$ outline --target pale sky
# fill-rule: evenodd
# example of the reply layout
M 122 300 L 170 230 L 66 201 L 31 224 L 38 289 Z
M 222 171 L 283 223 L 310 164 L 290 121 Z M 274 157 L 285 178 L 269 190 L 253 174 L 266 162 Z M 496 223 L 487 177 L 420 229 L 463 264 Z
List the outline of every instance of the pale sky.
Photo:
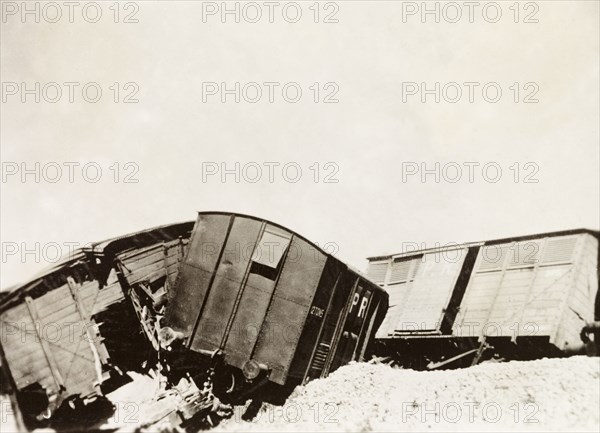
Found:
M 3 2 L 1 37 L 2 112 L 0 132 L 3 173 L 1 188 L 2 288 L 23 281 L 48 264 L 55 254 L 44 245 L 84 244 L 157 225 L 194 219 L 196 211 L 220 210 L 247 213 L 279 223 L 318 243 L 336 243 L 338 258 L 364 270 L 367 256 L 401 252 L 403 243 L 416 242 L 432 248 L 437 243 L 474 241 L 581 227 L 599 228 L 599 3 L 595 1 L 535 1 L 538 11 L 521 6 L 517 24 L 511 2 L 501 2 L 502 17 L 495 23 L 488 22 L 477 8 L 470 24 L 466 7 L 458 23 L 449 23 L 455 12 L 447 8 L 437 24 L 433 16 L 403 15 L 414 4 L 386 1 L 337 1 L 334 6 L 321 3 L 316 24 L 312 2 L 299 2 L 303 14 L 297 23 L 286 22 L 295 12 L 280 1 L 270 24 L 267 7 L 258 1 L 263 17 L 251 24 L 255 11 L 247 8 L 237 24 L 233 16 L 203 15 L 214 4 L 183 2 L 135 2 L 139 10 L 121 5 L 118 24 L 109 3 L 103 3 L 101 20 L 89 24 L 77 8 L 70 23 L 65 5 L 60 20 L 52 24 L 56 10 L 40 10 L 40 22 Z M 203 95 L 203 83 L 260 84 L 263 94 L 258 102 L 234 101 L 231 94 L 223 104 L 220 95 Z M 459 83 L 464 93 L 458 102 L 421 100 L 421 94 L 403 96 L 403 83 L 425 83 L 429 90 L 436 84 Z M 463 168 L 462 178 L 455 183 L 429 175 L 421 183 L 419 173 L 403 180 L 403 166 L 434 169 L 436 165 Z M 229 175 L 223 184 L 217 174 L 203 179 L 203 166 L 234 168 L 237 161 L 252 178 L 256 164 L 263 167 L 263 178 L 255 183 Z M 103 95 L 98 103 L 85 102 L 80 92 L 85 83 L 98 83 Z M 287 182 L 280 168 L 287 162 L 303 170 L 298 183 Z M 85 180 L 80 169 L 85 163 L 103 168 L 97 184 Z M 302 89 L 298 103 L 284 101 L 281 91 L 286 82 Z M 481 90 L 487 82 L 503 91 L 497 104 L 484 100 Z M 487 182 L 481 168 L 490 164 L 503 172 L 497 183 Z M 40 163 L 40 183 L 30 174 L 21 182 L 21 164 L 33 170 Z M 20 84 L 33 89 L 40 82 L 40 103 L 34 102 L 35 94 L 21 94 Z M 123 87 L 128 82 L 136 83 L 138 104 L 121 102 L 136 86 Z M 269 103 L 265 82 L 274 82 L 274 102 Z M 473 103 L 469 102 L 465 82 L 475 82 Z M 76 82 L 73 104 L 69 102 L 67 82 Z M 71 184 L 65 164 L 78 162 Z M 51 82 L 59 83 L 62 94 L 56 103 L 46 101 L 57 97 Z M 125 183 L 123 177 L 137 168 L 136 183 Z M 322 103 L 323 98 L 335 90 L 338 103 Z M 266 163 L 277 163 L 271 184 Z M 325 183 L 323 177 L 335 170 L 336 183 Z M 465 163 L 475 163 L 472 184 Z M 525 96 L 535 91 L 536 103 L 524 103 Z M 114 103 L 114 82 L 119 83 L 119 103 Z M 319 83 L 319 103 L 314 103 L 314 82 Z M 319 164 L 320 182 L 314 183 L 315 163 Z M 62 167 L 62 178 L 54 180 L 56 164 Z M 139 23 L 122 23 L 130 12 Z M 322 23 L 329 13 L 338 23 Z M 119 183 L 114 181 L 116 163 L 120 169 Z M 254 88 L 249 86 L 246 99 L 254 98 Z M 540 22 L 523 23 L 527 15 Z M 26 248 L 40 253 L 22 256 Z M 519 168 L 519 182 L 515 182 L 516 162 Z

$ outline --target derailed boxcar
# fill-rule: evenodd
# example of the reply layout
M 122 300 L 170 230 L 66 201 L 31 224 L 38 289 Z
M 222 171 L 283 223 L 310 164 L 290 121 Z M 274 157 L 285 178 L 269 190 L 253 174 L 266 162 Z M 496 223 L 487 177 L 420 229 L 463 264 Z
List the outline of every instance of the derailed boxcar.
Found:
M 315 245 L 292 231 L 271 222 L 240 214 L 211 212 L 199 213 L 186 256 L 181 264 L 174 287 L 168 294 L 168 302 L 162 323 L 161 346 L 168 348 L 176 344 L 215 361 L 215 386 L 233 400 L 246 396 L 266 385 L 276 385 L 286 388 L 310 379 L 324 376 L 349 361 L 363 359 L 370 341 L 383 319 L 388 308 L 388 297 L 384 290 Z
M 108 280 L 108 286 L 101 287 L 91 271 L 90 264 L 81 251 L 77 251 L 73 256 L 60 263 L 56 267 L 6 296 L 0 306 L 0 327 L 2 351 L 8 375 L 11 379 L 25 415 L 38 415 L 44 413 L 47 418 L 64 400 L 77 397 L 87 401 L 101 395 L 100 385 L 107 376 L 102 367 L 107 363 L 108 353 L 98 332 L 98 324 L 92 317 L 121 296 L 116 278 Z
M 4 372 L 19 401 L 21 410 L 29 426 L 35 426 L 35 419 L 48 419 L 63 402 L 68 401 L 74 404 L 92 401 L 103 395 L 102 384 L 114 373 L 128 368 L 140 356 L 132 353 L 135 334 L 130 331 L 137 328 L 138 322 L 123 293 L 122 280 L 115 265 L 115 258 L 119 255 L 172 241 L 182 242 L 188 237 L 194 222 L 188 222 L 158 227 L 97 243 L 76 251 L 36 277 L 3 295 L 0 301 L 0 356 Z M 160 273 L 160 269 L 152 268 L 147 277 Z
M 491 356 L 513 359 L 527 359 L 583 352 L 584 348 L 580 334 L 585 325 L 598 319 L 598 232 L 581 229 L 458 245 L 370 258 L 368 274 L 390 293 L 390 310 L 377 336 L 380 354 L 393 354 L 401 363 L 417 368 L 472 364 Z

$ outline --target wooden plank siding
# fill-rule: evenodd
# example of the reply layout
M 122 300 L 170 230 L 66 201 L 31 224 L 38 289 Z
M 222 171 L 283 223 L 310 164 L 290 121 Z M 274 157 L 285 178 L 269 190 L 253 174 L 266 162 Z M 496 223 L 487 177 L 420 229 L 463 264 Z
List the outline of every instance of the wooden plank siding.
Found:
M 72 396 L 89 397 L 100 394 L 97 387 L 102 381 L 100 353 L 105 353 L 97 336 L 95 324 L 85 309 L 83 301 L 78 305 L 68 285 L 64 285 L 36 299 L 27 297 L 26 302 L 3 312 L 0 316 L 1 327 L 4 331 L 2 343 L 8 366 L 18 391 L 34 383 L 38 383 L 45 389 L 50 401 L 59 401 Z M 74 290 L 80 290 L 81 286 L 74 284 Z
M 439 252 L 434 252 L 402 258 L 392 258 L 386 262 L 387 270 L 384 277 L 382 262 L 375 263 L 373 267 L 368 274 L 379 278 L 375 281 L 384 287 L 390 296 L 388 313 L 377 333 L 377 338 L 383 338 L 400 333 L 429 332 L 439 332 L 443 315 L 450 299 L 467 253 L 467 248 L 459 248 L 444 258 Z
M 594 320 L 594 307 L 598 289 L 598 239 L 590 235 L 582 235 L 579 256 L 577 259 L 572 285 L 572 289 L 564 307 L 563 315 L 555 335 L 551 341 L 561 349 L 566 349 L 570 346 L 580 343 L 580 330 L 586 322 L 590 322 Z
M 584 229 L 573 230 L 466 244 L 472 262 L 465 262 L 458 279 L 453 281 L 453 292 L 462 295 L 454 297 L 459 307 L 454 320 L 449 321 L 441 334 L 450 338 L 469 338 L 491 341 L 498 336 L 505 342 L 524 343 L 527 348 L 535 340 L 539 348 L 548 343 L 546 350 L 557 350 L 578 353 L 582 350 L 581 330 L 586 323 L 594 321 L 598 287 L 598 257 L 599 249 L 598 232 Z M 429 254 L 431 249 L 387 256 L 377 256 L 369 259 L 368 275 L 390 294 L 390 309 L 376 337 L 383 340 L 393 339 L 413 341 L 437 336 L 426 327 L 413 332 L 403 332 L 401 326 L 407 322 L 423 322 L 433 311 L 430 297 L 437 297 L 438 306 L 446 302 L 440 287 L 442 282 L 435 279 L 436 269 L 426 269 L 421 265 L 414 279 L 398 280 L 393 274 L 394 261 L 412 263 Z M 431 285 L 419 284 L 419 279 L 430 278 Z M 457 281 L 461 282 L 459 291 Z
M 579 332 L 586 321 L 592 321 L 594 316 L 594 301 L 597 290 L 597 260 L 598 242 L 594 236 L 585 233 L 560 237 L 547 237 L 534 241 L 527 241 L 531 246 L 533 242 L 539 247 L 529 263 L 524 263 L 522 258 L 513 260 L 520 245 L 510 243 L 497 245 L 506 253 L 495 267 L 485 260 L 484 246 L 478 257 L 457 321 L 463 336 L 468 329 L 471 336 L 484 337 L 504 336 L 513 338 L 536 336 L 546 336 L 561 350 L 580 344 Z
M 122 265 L 123 274 L 129 285 L 133 285 L 144 281 L 151 283 L 167 275 L 168 286 L 172 287 L 175 282 L 178 270 L 179 264 L 183 259 L 187 250 L 188 239 L 178 239 L 172 241 L 153 245 L 149 247 L 121 254 L 116 256 Z
M 68 282 L 36 298 L 24 297 L 25 302 L 16 305 L 0 313 L 1 341 L 9 370 L 15 383 L 17 390 L 21 391 L 31 385 L 37 383 L 45 390 L 53 408 L 65 399 L 76 396 L 82 398 L 93 398 L 101 394 L 99 386 L 105 378 L 103 366 L 107 364 L 109 357 L 100 335 L 98 325 L 93 319 L 94 315 L 104 311 L 113 304 L 124 299 L 123 293 L 114 270 L 108 276 L 106 285 L 101 287 L 97 280 L 77 282 L 71 277 L 66 278 Z

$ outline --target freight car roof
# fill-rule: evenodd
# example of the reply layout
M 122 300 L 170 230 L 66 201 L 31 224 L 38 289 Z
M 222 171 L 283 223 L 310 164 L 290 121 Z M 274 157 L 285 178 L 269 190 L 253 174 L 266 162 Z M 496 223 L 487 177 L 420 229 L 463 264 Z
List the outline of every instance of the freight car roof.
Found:
M 62 257 L 56 262 L 40 271 L 24 283 L 16 284 L 10 286 L 0 292 L 0 296 L 9 294 L 15 291 L 31 285 L 33 283 L 55 272 L 71 265 L 86 257 L 81 248 L 77 248 L 72 251 L 72 253 Z
M 91 254 L 97 256 L 104 256 L 120 252 L 158 242 L 170 238 L 176 237 L 180 233 L 189 232 L 193 227 L 194 221 L 186 221 L 186 222 L 163 225 L 143 230 L 98 242 L 89 243 L 90 246 L 74 250 L 72 254 L 62 258 L 56 263 L 44 269 L 25 282 L 20 284 L 14 285 L 5 290 L 0 293 L 0 307 L 16 296 L 38 286 L 43 279 L 56 272 L 60 271 L 73 265 L 79 261 L 85 259 L 87 254 Z
M 167 239 L 175 238 L 182 233 L 191 231 L 194 225 L 194 221 L 184 221 L 186 222 L 175 223 L 162 225 L 113 238 L 103 241 L 91 243 L 89 247 L 84 247 L 83 251 L 87 253 L 94 253 L 94 255 L 105 255 L 116 250 L 120 253 L 130 249 L 146 246 L 152 243 L 157 243 Z
M 417 250 L 406 251 L 398 253 L 367 257 L 367 260 L 372 261 L 388 259 L 392 257 L 406 257 L 433 251 L 444 251 L 473 246 L 488 245 L 492 245 L 510 242 L 519 242 L 546 237 L 552 237 L 586 233 L 596 237 L 596 238 L 600 238 L 600 232 L 595 230 L 582 228 L 567 230 L 542 233 L 537 234 L 503 238 L 477 242 L 453 243 L 445 246 L 441 246 Z

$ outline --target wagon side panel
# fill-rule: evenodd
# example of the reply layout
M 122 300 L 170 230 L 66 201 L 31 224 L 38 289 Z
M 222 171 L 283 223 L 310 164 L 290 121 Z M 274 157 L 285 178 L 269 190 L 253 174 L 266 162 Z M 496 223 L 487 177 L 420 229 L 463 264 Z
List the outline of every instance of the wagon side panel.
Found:
M 287 378 L 290 366 L 318 284 L 326 261 L 311 244 L 297 237 L 293 237 L 290 247 L 290 253 L 284 262 L 280 277 L 277 283 L 257 342 L 254 356 L 257 361 L 266 365 L 272 370 L 270 378 L 275 383 L 284 384 Z
M 213 351 L 221 348 L 226 337 L 226 332 L 230 321 L 234 318 L 239 296 L 243 290 L 253 247 L 255 245 L 261 229 L 261 222 L 254 220 L 236 217 L 224 247 L 211 288 L 206 297 L 203 312 L 199 318 L 197 328 L 191 346 L 192 350 L 202 350 Z M 246 252 L 248 245 L 250 252 Z
M 166 313 L 166 324 L 176 331 L 183 333 L 186 339 L 190 339 L 195 324 L 198 317 L 215 271 L 223 245 L 227 236 L 231 217 L 227 215 L 213 214 L 199 216 L 193 231 L 186 256 L 180 267 L 175 284 L 174 290 L 169 292 L 169 303 Z

